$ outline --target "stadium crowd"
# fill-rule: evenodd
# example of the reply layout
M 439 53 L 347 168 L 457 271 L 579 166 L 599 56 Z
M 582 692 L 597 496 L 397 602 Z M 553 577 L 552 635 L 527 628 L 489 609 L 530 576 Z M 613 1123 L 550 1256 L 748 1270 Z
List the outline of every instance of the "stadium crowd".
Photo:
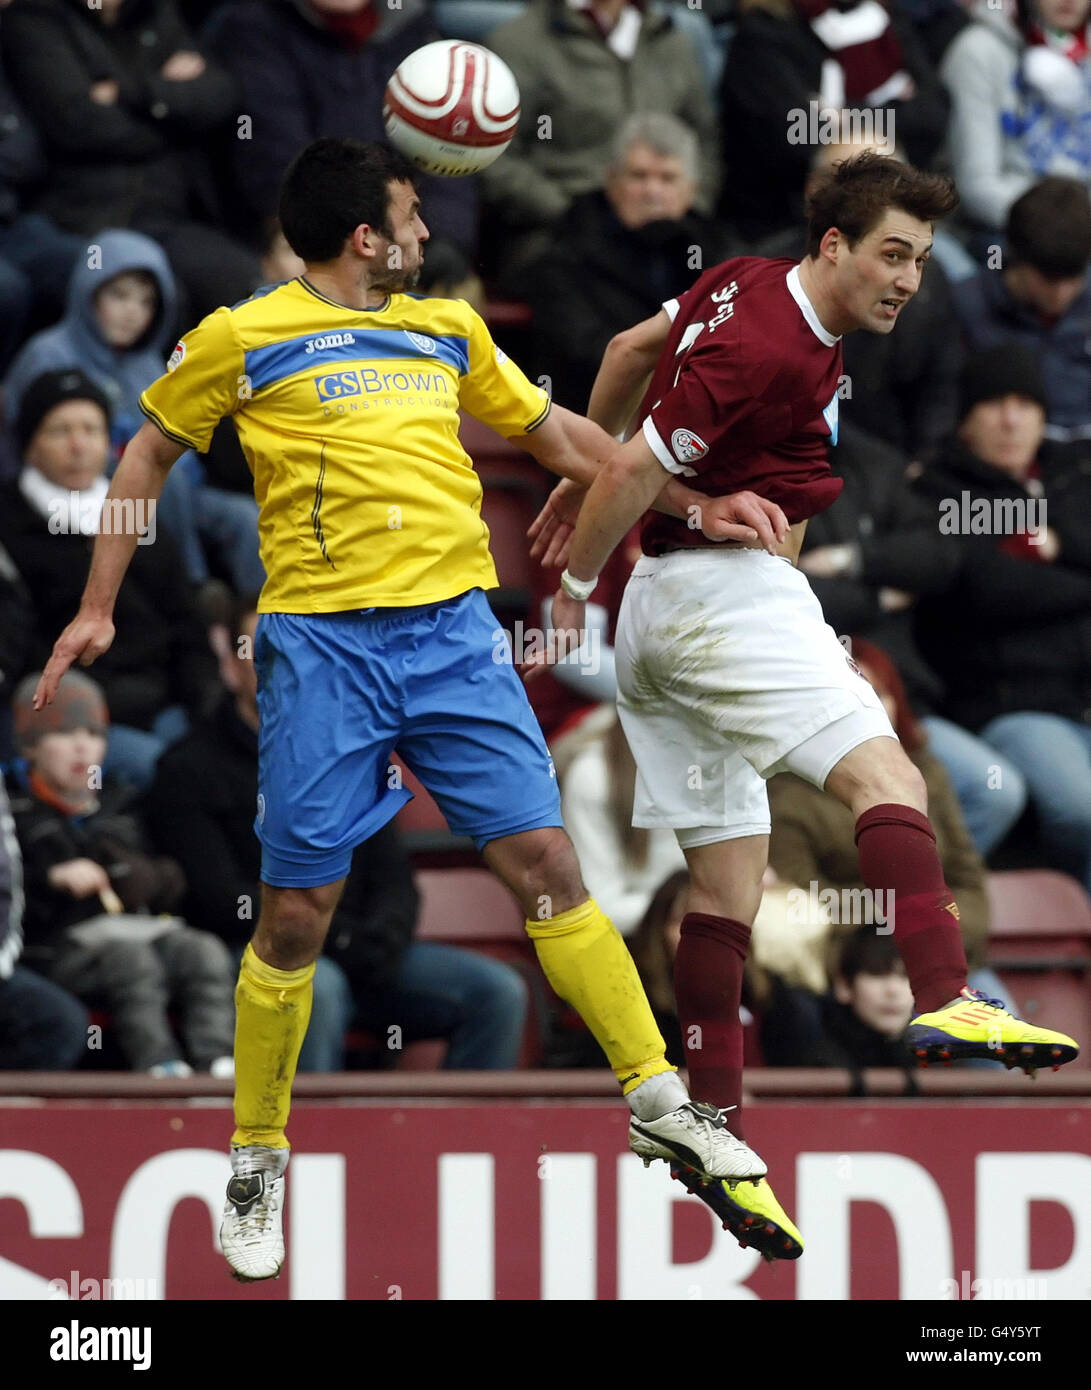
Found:
M 0 1069 L 94 1065 L 88 1021 L 108 1017 L 115 1063 L 158 1075 L 230 1071 L 233 980 L 257 907 L 255 602 L 263 580 L 249 473 L 230 425 L 178 462 L 119 595 L 114 646 L 86 675 L 69 673 L 53 707 L 32 710 L 35 676 L 79 602 L 111 472 L 142 420 L 137 397 L 164 370 L 173 342 L 205 314 L 303 270 L 275 223 L 278 179 L 299 148 L 323 134 L 382 139 L 382 89 L 402 57 L 441 34 L 486 42 L 512 66 L 522 92 L 523 118 L 511 149 L 479 177 L 419 180 L 429 241 L 420 291 L 470 299 L 517 361 L 563 405 L 583 411 L 606 344 L 728 255 L 802 256 L 805 196 L 833 163 L 868 145 L 955 175 L 962 201 L 894 334 L 846 338 L 840 433 L 829 453 L 844 493 L 809 525 L 801 562 L 831 624 L 888 704 L 899 738 L 925 777 L 947 880 L 957 894 L 974 987 L 1003 992 L 988 966 L 990 869 L 1046 866 L 1091 883 L 1091 0 L 713 0 L 697 5 L 651 0 L 5 0 L 0 30 L 0 764 Z M 448 1068 L 599 1064 L 602 1056 L 524 962 L 421 937 L 414 862 L 465 873 L 466 844 L 399 820 L 359 848 L 319 966 L 302 1070 L 388 1064 L 412 1040 L 442 1040 Z M 860 886 L 849 812 L 786 773 L 770 783 L 773 829 L 766 897 L 755 930 L 747 1003 L 769 1065 L 896 1066 L 912 1000 L 892 938 L 799 903 Z M 671 833 L 631 827 L 635 767 L 613 709 L 612 627 L 640 541 L 636 533 L 613 556 L 588 607 L 590 645 L 528 687 L 562 782 L 564 814 L 590 890 L 627 937 L 678 1061 L 669 970 L 685 899 L 685 862 Z M 505 586 L 494 598 L 499 619 L 547 629 L 558 573 L 532 566 L 524 526 L 546 494 L 545 472 L 495 441 L 481 443 L 486 502 Z

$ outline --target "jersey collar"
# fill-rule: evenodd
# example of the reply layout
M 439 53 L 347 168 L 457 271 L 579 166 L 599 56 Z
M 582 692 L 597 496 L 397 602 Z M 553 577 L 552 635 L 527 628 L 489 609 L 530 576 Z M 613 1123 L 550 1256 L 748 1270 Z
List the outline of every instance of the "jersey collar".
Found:
M 832 335 L 823 326 L 812 304 L 802 286 L 799 274 L 799 266 L 795 265 L 787 274 L 786 281 L 788 289 L 799 308 L 805 320 L 817 338 L 827 347 L 834 347 L 840 340 L 840 335 Z
M 346 305 L 340 302 L 329 298 L 316 289 L 304 276 L 300 275 L 297 279 L 298 283 L 310 294 L 324 303 L 348 312 L 361 313 L 381 313 L 391 306 L 391 297 L 389 293 L 382 304 L 369 308 L 361 308 Z

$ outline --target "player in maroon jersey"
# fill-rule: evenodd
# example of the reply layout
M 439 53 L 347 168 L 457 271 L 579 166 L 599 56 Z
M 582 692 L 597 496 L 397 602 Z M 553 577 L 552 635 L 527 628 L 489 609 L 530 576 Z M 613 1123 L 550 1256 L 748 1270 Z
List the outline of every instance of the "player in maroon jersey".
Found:
M 669 474 L 691 479 L 710 496 L 753 494 L 781 508 L 770 529 L 758 518 L 751 541 L 726 543 L 705 536 L 699 511 L 685 521 L 650 514 L 643 523 L 642 552 L 626 590 L 616 635 L 619 712 L 639 769 L 633 824 L 674 829 L 688 860 L 692 885 L 676 960 L 675 988 L 693 1097 L 725 1111 L 728 1128 L 741 1139 L 742 1034 L 738 1011 L 751 925 L 759 907 L 770 825 L 765 780 L 787 769 L 836 795 L 854 813 L 861 870 L 879 931 L 894 931 L 919 1011 L 907 1036 L 922 1061 L 984 1055 L 1028 1068 L 1071 1060 L 1079 1051 L 1072 1039 L 1016 1020 L 1000 1003 L 968 990 L 957 909 L 938 861 L 922 777 L 901 748 L 878 697 L 829 628 L 797 560 L 807 519 L 831 505 L 842 487 L 827 463 L 827 443 L 836 438 L 843 334 L 860 328 L 886 334 L 917 289 L 931 248 L 933 223 L 957 205 L 952 182 L 877 154 L 865 154 L 838 165 L 810 202 L 808 253 L 801 263 L 741 256 L 714 267 L 659 314 L 612 340 L 593 390 L 589 415 L 613 434 L 623 430 L 642 395 L 637 432 L 604 466 L 581 506 L 552 620 L 557 629 L 581 627 L 584 599 L 612 548 L 648 507 Z M 764 1180 L 695 1186 L 735 1235 L 772 1258 L 798 1256 L 802 1240 Z M 543 545 L 558 515 L 572 515 L 573 490 L 564 487 L 542 529 Z M 664 1157 L 652 1141 L 632 1146 L 647 1158 Z M 672 1171 L 688 1183 L 696 1176 L 674 1161 Z

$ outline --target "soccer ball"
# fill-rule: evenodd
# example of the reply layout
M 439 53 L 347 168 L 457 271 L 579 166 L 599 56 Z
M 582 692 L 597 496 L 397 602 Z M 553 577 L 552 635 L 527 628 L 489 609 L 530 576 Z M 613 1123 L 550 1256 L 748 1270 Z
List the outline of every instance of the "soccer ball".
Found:
M 389 140 L 424 172 L 450 177 L 466 176 L 488 167 L 504 152 L 514 135 L 520 112 L 519 90 L 510 68 L 496 55 L 480 45 L 458 40 L 440 40 L 419 48 L 404 59 L 390 79 L 384 95 L 383 118 Z

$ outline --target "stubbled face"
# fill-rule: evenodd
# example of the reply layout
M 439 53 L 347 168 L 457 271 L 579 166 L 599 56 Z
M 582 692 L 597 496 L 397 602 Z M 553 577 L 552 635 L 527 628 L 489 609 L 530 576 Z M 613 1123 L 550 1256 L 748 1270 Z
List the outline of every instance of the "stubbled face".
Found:
M 687 176 L 683 161 L 677 157 L 662 155 L 644 144 L 633 144 L 627 151 L 621 167 L 608 176 L 605 190 L 618 218 L 624 226 L 634 229 L 656 220 L 679 220 L 690 210 L 696 190 L 696 182 Z
M 152 277 L 144 273 L 127 272 L 112 278 L 95 295 L 95 313 L 103 337 L 110 346 L 116 349 L 130 348 L 144 336 L 153 322 L 158 306 L 158 294 Z
M 1086 23 L 1091 12 L 1091 0 L 1036 0 L 1034 8 L 1043 27 L 1049 27 L 1071 32 L 1083 27 Z
M 1024 396 L 1012 394 L 980 402 L 971 409 L 958 429 L 959 439 L 981 460 L 1017 479 L 1023 479 L 1037 456 L 1044 436 L 1045 413 L 1039 403 Z
M 839 995 L 864 1023 L 886 1038 L 896 1038 L 904 1032 L 912 1015 L 913 997 L 904 969 L 899 967 L 895 972 L 880 976 L 860 972 L 849 986 L 843 983 Z
M 101 408 L 91 400 L 74 399 L 57 405 L 45 415 L 27 446 L 25 461 L 37 469 L 54 484 L 67 490 L 79 491 L 90 486 L 105 471 L 109 454 L 109 438 L 106 418 Z
M 841 319 L 855 327 L 882 334 L 891 332 L 902 310 L 919 288 L 923 271 L 932 247 L 932 225 L 893 207 L 888 210 L 873 229 L 852 246 L 839 234 L 830 245 L 836 268 L 833 291 Z
M 411 290 L 417 283 L 423 263 L 423 244 L 429 239 L 429 233 L 420 216 L 420 203 L 412 184 L 392 181 L 389 185 L 388 223 L 391 230 L 390 238 L 380 237 L 379 252 L 369 271 L 369 286 L 395 293 Z
M 87 728 L 81 728 L 68 732 L 47 734 L 41 737 L 33 747 L 30 760 L 34 769 L 47 785 L 67 800 L 75 800 L 89 795 L 89 781 L 92 767 L 101 767 L 105 756 L 107 741 L 102 734 Z

